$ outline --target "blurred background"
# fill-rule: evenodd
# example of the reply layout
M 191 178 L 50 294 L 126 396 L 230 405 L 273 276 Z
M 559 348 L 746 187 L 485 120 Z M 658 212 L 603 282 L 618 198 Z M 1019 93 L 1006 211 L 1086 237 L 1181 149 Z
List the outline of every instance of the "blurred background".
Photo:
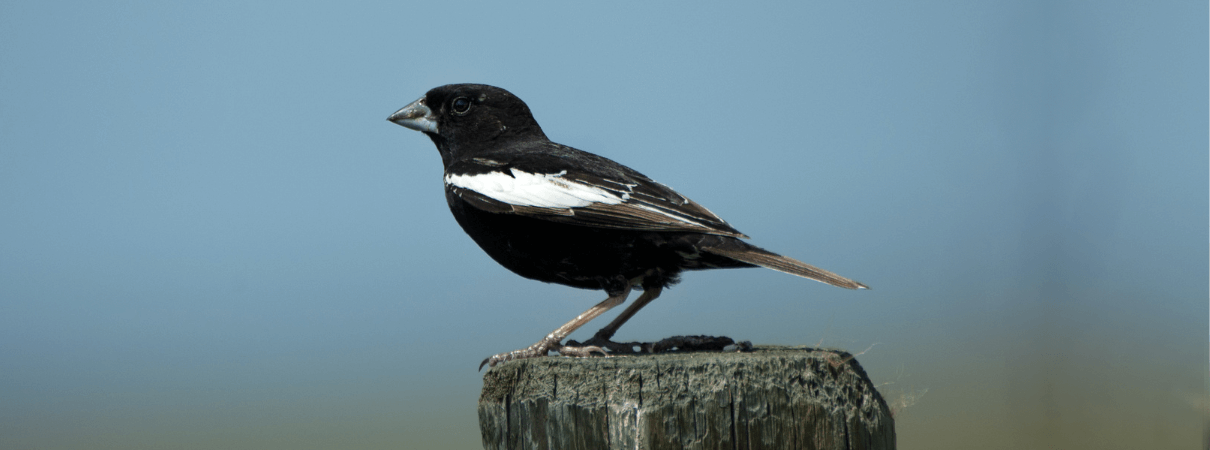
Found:
M 663 3 L 576 5 L 386 1 L 382 2 L 3 2 L 0 9 L 0 449 L 179 449 L 480 448 L 476 409 L 482 374 L 474 368 L 490 354 L 527 346 L 605 295 L 522 279 L 495 264 L 457 227 L 444 202 L 439 155 L 427 137 L 387 122 L 386 116 L 438 85 L 470 81 L 505 87 L 527 102 L 551 139 L 615 159 L 677 189 L 722 216 L 760 245 L 867 283 L 872 291 L 852 292 L 766 270 L 693 272 L 619 331 L 621 340 L 653 340 L 677 334 L 717 334 L 764 344 L 817 344 L 855 352 L 896 413 L 900 449 L 1193 448 L 1203 444 L 1210 345 L 1208 298 L 1208 8 L 1206 2 L 825 2 L 762 5 Z M 571 336 L 586 339 L 613 314 Z

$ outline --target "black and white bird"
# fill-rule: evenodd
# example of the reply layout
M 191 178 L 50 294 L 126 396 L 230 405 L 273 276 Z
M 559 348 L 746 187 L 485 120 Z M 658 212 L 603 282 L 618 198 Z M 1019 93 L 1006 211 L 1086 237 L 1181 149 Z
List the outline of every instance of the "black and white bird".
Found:
M 481 84 L 454 84 L 435 88 L 390 116 L 387 120 L 428 135 L 442 157 L 446 198 L 453 215 L 467 234 L 494 260 L 522 277 L 581 288 L 605 290 L 609 297 L 558 328 L 529 347 L 488 357 L 481 365 L 546 355 L 551 349 L 564 355 L 585 356 L 620 347 L 609 340 L 619 327 L 666 288 L 678 282 L 681 271 L 760 266 L 849 289 L 867 289 L 865 285 L 811 265 L 756 247 L 741 240 L 747 237 L 706 208 L 638 172 L 609 159 L 549 141 L 523 101 L 504 89 Z M 563 346 L 562 340 L 581 326 L 624 301 L 636 286 L 644 291 L 634 303 L 581 347 Z

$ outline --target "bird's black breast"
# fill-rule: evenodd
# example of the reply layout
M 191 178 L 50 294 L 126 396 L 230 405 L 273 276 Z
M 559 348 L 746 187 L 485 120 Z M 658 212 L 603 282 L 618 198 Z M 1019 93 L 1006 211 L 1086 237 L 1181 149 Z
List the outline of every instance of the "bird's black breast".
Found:
M 602 289 L 616 293 L 632 280 L 641 278 L 643 287 L 665 287 L 677 282 L 681 270 L 723 267 L 750 267 L 750 265 L 697 253 L 695 244 L 701 241 L 732 238 L 692 233 L 673 233 L 597 228 L 565 224 L 514 214 L 487 212 L 470 205 L 447 187 L 446 196 L 452 213 L 462 228 L 487 254 L 504 267 L 526 278 L 588 289 Z M 702 258 L 719 260 L 705 262 Z

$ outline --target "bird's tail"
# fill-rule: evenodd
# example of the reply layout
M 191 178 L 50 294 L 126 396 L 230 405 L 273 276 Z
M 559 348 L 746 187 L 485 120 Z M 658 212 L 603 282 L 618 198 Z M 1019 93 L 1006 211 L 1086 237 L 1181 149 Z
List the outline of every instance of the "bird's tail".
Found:
M 849 289 L 870 289 L 866 285 L 786 256 L 779 255 L 732 238 L 723 245 L 702 247 L 702 251 L 755 265 Z

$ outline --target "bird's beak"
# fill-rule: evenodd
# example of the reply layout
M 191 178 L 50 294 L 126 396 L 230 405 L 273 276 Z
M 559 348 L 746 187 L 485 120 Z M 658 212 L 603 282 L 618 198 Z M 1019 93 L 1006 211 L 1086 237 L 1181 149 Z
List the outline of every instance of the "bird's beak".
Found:
M 402 126 L 418 131 L 436 134 L 438 133 L 438 128 L 435 116 L 432 111 L 425 103 L 425 98 L 423 97 L 397 111 L 388 117 L 388 120 Z

